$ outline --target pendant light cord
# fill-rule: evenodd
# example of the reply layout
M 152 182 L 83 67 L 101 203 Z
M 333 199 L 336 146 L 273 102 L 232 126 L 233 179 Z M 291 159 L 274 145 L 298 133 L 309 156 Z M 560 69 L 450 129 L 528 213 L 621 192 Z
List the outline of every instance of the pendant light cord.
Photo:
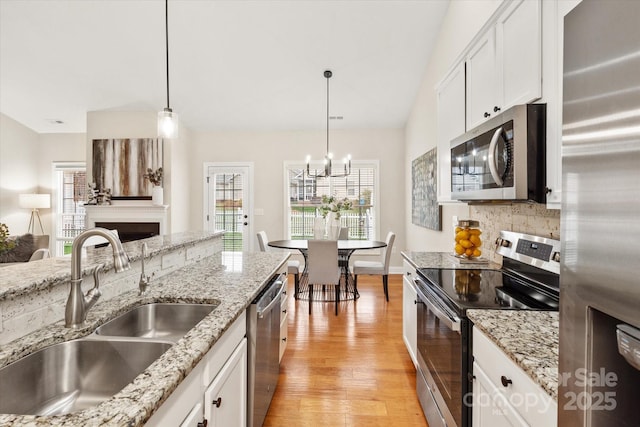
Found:
M 327 134 L 326 155 L 329 156 L 329 79 L 331 76 L 331 72 L 325 72 L 325 75 L 327 83 L 327 96 L 326 100 L 327 104 L 326 108 L 327 110 L 327 125 L 326 123 L 327 131 L 326 129 Z
M 168 0 L 165 0 L 165 30 L 166 52 L 166 77 L 167 109 L 171 110 L 170 109 L 169 85 L 169 52 L 168 29 Z

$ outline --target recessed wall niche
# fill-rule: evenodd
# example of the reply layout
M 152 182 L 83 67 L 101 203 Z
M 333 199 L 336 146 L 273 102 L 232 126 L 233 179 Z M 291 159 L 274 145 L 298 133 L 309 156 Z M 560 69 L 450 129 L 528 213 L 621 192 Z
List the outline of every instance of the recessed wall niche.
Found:
M 92 174 L 93 180 L 99 190 L 111 189 L 112 200 L 151 200 L 153 185 L 144 176 L 149 168 L 154 171 L 163 166 L 163 140 L 158 138 L 127 138 L 125 139 L 93 139 L 92 144 Z

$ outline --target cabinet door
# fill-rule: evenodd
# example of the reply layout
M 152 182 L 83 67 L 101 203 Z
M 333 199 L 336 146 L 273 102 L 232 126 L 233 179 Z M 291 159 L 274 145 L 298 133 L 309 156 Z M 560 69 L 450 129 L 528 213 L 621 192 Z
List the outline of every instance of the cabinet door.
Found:
M 403 339 L 414 365 L 417 366 L 416 354 L 417 346 L 417 310 L 415 302 L 417 298 L 417 294 L 414 283 L 412 281 L 412 272 L 405 272 L 403 279 Z
M 247 409 L 246 405 L 247 387 L 247 350 L 246 337 L 240 343 L 217 375 L 206 390 L 204 396 L 204 415 L 209 427 L 218 427 L 246 426 L 246 415 Z
M 509 403 L 507 399 L 490 380 L 478 364 L 474 362 L 473 367 L 474 380 L 473 385 L 472 425 L 475 427 L 510 427 L 519 426 L 526 427 L 528 425 L 517 413 Z
M 286 291 L 282 294 L 281 305 L 280 330 L 279 360 L 280 363 L 287 346 L 288 329 L 288 325 L 287 318 L 288 320 L 287 311 L 287 296 Z
M 512 2 L 506 10 L 500 16 L 496 24 L 496 53 L 499 66 L 497 78 L 499 82 L 497 96 L 500 103 L 491 108 L 505 110 L 515 105 L 529 103 L 541 98 L 541 74 L 542 70 L 541 51 L 541 9 L 540 0 L 520 0 Z
M 466 105 L 466 129 L 470 130 L 488 119 L 494 114 L 493 107 L 498 104 L 497 93 L 498 71 L 497 73 L 494 29 L 490 28 L 487 32 L 470 52 L 466 62 L 466 96 L 467 94 Z
M 180 425 L 180 427 L 200 427 L 204 426 L 203 412 L 202 407 L 203 406 L 201 402 L 198 402 L 194 407 Z
M 440 85 L 437 90 L 438 114 L 437 120 L 438 128 L 437 132 L 438 138 L 437 144 L 438 150 L 438 202 L 445 202 L 451 201 L 451 163 L 450 144 L 451 140 L 465 133 L 465 68 L 464 63 L 460 63 L 451 72 Z

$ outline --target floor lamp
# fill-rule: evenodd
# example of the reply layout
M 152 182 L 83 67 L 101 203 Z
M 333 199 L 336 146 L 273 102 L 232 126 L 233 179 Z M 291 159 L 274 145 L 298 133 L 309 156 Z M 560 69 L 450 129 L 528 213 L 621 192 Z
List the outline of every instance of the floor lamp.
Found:
M 28 229 L 28 233 L 35 234 L 36 217 L 43 235 L 44 231 L 39 213 L 39 209 L 46 209 L 50 208 L 50 194 L 19 194 L 19 207 L 29 209 L 31 209 L 31 216 Z

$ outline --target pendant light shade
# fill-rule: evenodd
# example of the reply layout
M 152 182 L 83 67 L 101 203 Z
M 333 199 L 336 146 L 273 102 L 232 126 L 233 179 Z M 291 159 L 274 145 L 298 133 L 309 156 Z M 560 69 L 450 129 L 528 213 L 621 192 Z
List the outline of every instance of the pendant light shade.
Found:
M 329 113 L 329 80 L 332 76 L 332 71 L 328 70 L 325 70 L 323 75 L 327 80 L 327 95 L 326 99 L 327 103 L 326 132 L 326 153 L 324 159 L 322 172 L 316 171 L 312 174 L 310 165 L 311 161 L 311 156 L 308 155 L 306 159 L 306 174 L 310 177 L 315 178 L 338 177 L 347 177 L 351 172 L 351 156 L 349 155 L 343 159 L 343 168 L 333 169 L 333 153 L 330 152 L 329 145 L 329 122 L 330 118 Z
M 166 89 L 167 107 L 158 113 L 157 124 L 157 132 L 159 137 L 171 139 L 178 137 L 179 133 L 178 115 L 171 110 L 170 106 L 169 83 L 169 52 L 168 29 L 168 0 L 165 0 L 165 36 L 166 58 Z

